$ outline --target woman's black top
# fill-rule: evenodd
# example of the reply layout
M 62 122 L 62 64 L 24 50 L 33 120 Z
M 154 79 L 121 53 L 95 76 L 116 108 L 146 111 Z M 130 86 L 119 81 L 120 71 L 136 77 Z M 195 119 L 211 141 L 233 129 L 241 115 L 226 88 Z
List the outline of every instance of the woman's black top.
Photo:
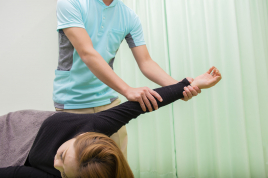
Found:
M 68 140 L 73 138 L 79 134 L 86 132 L 97 132 L 105 134 L 109 136 L 116 132 L 124 125 L 128 123 L 131 119 L 136 118 L 141 114 L 145 113 L 141 108 L 138 102 L 128 101 L 105 111 L 93 114 L 75 114 L 63 112 L 56 113 L 45 120 L 41 126 L 28 156 L 25 166 L 21 166 L 4 168 L 0 168 L 0 177 L 34 177 L 43 178 L 61 177 L 60 172 L 54 168 L 54 157 L 59 147 Z M 171 103 L 183 97 L 184 87 L 190 84 L 186 78 L 184 80 L 176 84 L 156 89 L 154 90 L 163 98 L 162 102 L 157 101 L 158 106 L 159 108 Z

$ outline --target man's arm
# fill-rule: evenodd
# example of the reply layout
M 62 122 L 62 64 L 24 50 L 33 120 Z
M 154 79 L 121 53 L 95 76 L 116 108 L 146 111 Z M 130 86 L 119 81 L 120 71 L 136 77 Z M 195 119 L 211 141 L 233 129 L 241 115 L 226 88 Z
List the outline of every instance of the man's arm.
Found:
M 154 107 L 154 109 L 158 109 L 157 103 L 154 97 L 156 97 L 159 101 L 163 101 L 161 97 L 158 93 L 147 87 L 133 88 L 128 85 L 119 77 L 116 74 L 108 64 L 102 57 L 94 48 L 91 40 L 88 34 L 85 29 L 77 27 L 73 27 L 64 29 L 63 30 L 65 34 L 72 44 L 85 64 L 86 64 L 92 73 L 104 83 L 127 98 L 130 101 L 135 101 L 139 102 L 143 110 L 146 111 L 145 104 L 150 111 L 152 111 L 152 107 L 149 101 L 150 100 Z
M 146 45 L 142 45 L 137 47 L 131 48 L 133 54 L 137 62 L 139 67 L 142 72 L 147 78 L 161 86 L 166 86 L 178 83 L 178 81 L 174 79 L 165 72 L 156 62 L 152 60 L 150 56 L 147 48 Z M 197 96 L 199 92 L 201 94 L 201 90 L 197 87 L 187 86 L 189 87 L 185 87 L 185 91 L 183 93 L 184 97 L 183 100 L 186 101 L 190 99 L 194 96 Z M 190 79 L 190 83 L 192 79 Z

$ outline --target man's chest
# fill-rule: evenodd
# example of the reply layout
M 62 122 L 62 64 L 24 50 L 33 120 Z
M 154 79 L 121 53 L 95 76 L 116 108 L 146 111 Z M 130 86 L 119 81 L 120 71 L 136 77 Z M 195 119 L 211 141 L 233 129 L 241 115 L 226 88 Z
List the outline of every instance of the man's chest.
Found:
M 83 21 L 86 29 L 91 38 L 98 37 L 98 38 L 103 37 L 104 37 L 108 38 L 110 33 L 118 33 L 122 34 L 123 39 L 127 34 L 129 30 L 129 20 L 126 16 L 124 12 L 119 6 L 111 7 L 112 8 L 107 7 L 103 7 L 97 4 L 93 4 L 85 9 L 83 9 Z

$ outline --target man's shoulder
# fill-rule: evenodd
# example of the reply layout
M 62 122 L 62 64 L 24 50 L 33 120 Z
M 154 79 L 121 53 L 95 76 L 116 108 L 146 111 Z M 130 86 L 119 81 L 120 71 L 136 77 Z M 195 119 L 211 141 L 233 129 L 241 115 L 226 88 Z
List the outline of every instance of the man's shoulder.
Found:
M 126 13 L 131 16 L 134 17 L 138 16 L 137 15 L 134 10 L 129 7 L 120 0 L 118 2 L 120 6 L 120 8 L 121 6 L 124 11 L 124 13 Z

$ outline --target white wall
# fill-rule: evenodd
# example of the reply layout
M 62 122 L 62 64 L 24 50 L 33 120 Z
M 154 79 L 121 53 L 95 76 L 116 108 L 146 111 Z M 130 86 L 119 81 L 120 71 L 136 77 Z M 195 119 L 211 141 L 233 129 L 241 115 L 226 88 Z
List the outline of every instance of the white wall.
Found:
M 54 110 L 52 98 L 53 81 L 54 77 L 54 71 L 57 67 L 58 49 L 58 44 L 56 27 L 57 23 L 56 18 L 56 0 L 0 0 L 0 68 L 0 116 L 12 111 L 26 109 L 49 110 Z

